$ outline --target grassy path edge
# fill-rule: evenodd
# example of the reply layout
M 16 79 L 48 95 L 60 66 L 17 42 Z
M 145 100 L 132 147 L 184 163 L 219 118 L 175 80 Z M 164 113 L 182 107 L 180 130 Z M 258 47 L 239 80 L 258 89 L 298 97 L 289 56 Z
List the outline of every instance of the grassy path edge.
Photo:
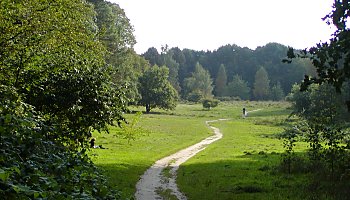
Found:
M 210 144 L 222 138 L 222 134 L 218 128 L 209 125 L 209 123 L 226 120 L 230 119 L 220 119 L 214 120 L 206 121 L 207 126 L 214 130 L 214 135 L 211 136 L 191 146 L 177 152 L 171 155 L 161 159 L 157 161 L 142 175 L 140 179 L 136 185 L 136 190 L 135 197 L 137 200 L 146 199 L 158 199 L 162 197 L 160 196 L 166 194 L 169 195 L 174 196 L 178 199 L 184 200 L 187 199 L 185 195 L 180 192 L 176 184 L 176 173 L 180 165 L 198 153 L 203 150 Z M 165 172 L 169 169 L 168 173 Z

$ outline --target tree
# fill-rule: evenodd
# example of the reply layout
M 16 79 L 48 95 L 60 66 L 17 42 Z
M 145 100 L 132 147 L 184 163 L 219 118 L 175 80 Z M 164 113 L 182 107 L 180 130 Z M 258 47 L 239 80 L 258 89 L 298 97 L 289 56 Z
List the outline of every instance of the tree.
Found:
M 185 79 L 184 87 L 185 93 L 186 91 L 186 96 L 190 96 L 193 93 L 200 93 L 203 97 L 204 98 L 211 98 L 212 94 L 213 87 L 212 86 L 212 80 L 211 80 L 209 72 L 206 70 L 197 62 L 195 66 L 195 71 L 193 72 L 191 77 Z
M 223 64 L 221 64 L 218 71 L 215 82 L 215 90 L 216 96 L 222 96 L 224 95 L 224 91 L 227 83 L 227 77 L 225 67 Z
M 287 55 L 288 59 L 283 60 L 286 62 L 291 63 L 292 59 L 298 57 L 310 59 L 317 70 L 318 77 L 311 77 L 306 75 L 301 86 L 301 90 L 306 90 L 308 86 L 314 83 L 318 84 L 327 83 L 331 84 L 336 88 L 337 92 L 341 92 L 341 88 L 344 82 L 348 81 L 350 78 L 350 51 L 349 47 L 350 39 L 349 29 L 347 21 L 348 21 L 350 8 L 350 1 L 335 0 L 333 6 L 333 10 L 322 19 L 329 25 L 334 25 L 336 29 L 329 42 L 319 43 L 315 46 L 296 53 L 293 48 L 289 48 Z M 349 113 L 350 111 L 350 98 L 346 102 Z
M 255 77 L 254 87 L 253 91 L 254 97 L 258 100 L 267 100 L 269 97 L 270 91 L 268 74 L 264 67 L 260 67 L 260 69 L 256 72 Z
M 87 140 L 93 130 L 108 130 L 109 125 L 114 125 L 123 120 L 122 114 L 126 109 L 124 88 L 118 87 L 111 82 L 111 67 L 106 65 L 107 51 L 103 44 L 98 40 L 99 34 L 95 21 L 95 12 L 92 5 L 85 1 L 77 0 L 43 1 L 39 0 L 23 1 L 1 0 L 0 5 L 0 143 L 1 160 L 0 158 L 1 185 L 0 192 L 5 198 L 14 199 L 50 198 L 55 199 L 113 199 L 117 198 L 115 191 L 109 194 L 109 189 L 103 177 L 85 153 Z
M 1 2 L 0 11 L 5 14 L 0 16 L 0 43 L 2 47 L 0 51 L 0 84 L 14 87 L 22 96 L 24 102 L 35 107 L 35 112 L 41 112 L 47 124 L 56 126 L 54 132 L 47 132 L 50 136 L 68 144 L 77 140 L 83 140 L 90 136 L 92 129 L 103 130 L 108 130 L 108 124 L 112 125 L 123 119 L 122 114 L 125 108 L 123 89 L 112 84 L 110 74 L 110 69 L 105 63 L 106 51 L 102 44 L 97 40 L 98 30 L 94 21 L 95 12 L 90 4 L 79 0 L 70 1 L 63 0 L 55 4 L 35 0 L 15 2 L 6 0 Z
M 168 79 L 171 84 L 177 91 L 179 93 L 181 90 L 178 78 L 179 65 L 173 58 L 173 53 L 170 51 L 166 51 L 168 52 L 162 52 L 161 56 L 162 64 L 163 65 L 169 68 L 169 74 Z
M 149 61 L 151 66 L 157 65 L 161 65 L 160 62 L 160 54 L 159 54 L 157 49 L 155 47 L 151 47 L 143 54 L 142 55 L 145 59 Z
M 270 99 L 274 101 L 278 101 L 283 100 L 283 99 L 285 96 L 282 88 L 280 83 L 279 82 L 271 88 Z
M 292 102 L 293 114 L 301 118 L 300 119 L 291 132 L 291 133 L 297 136 L 302 136 L 299 138 L 303 138 L 310 144 L 309 147 L 310 151 L 309 155 L 313 164 L 319 166 L 320 162 L 326 161 L 327 162 L 333 176 L 336 168 L 339 174 L 343 174 L 345 169 L 347 171 L 348 162 L 344 160 L 349 155 L 344 148 L 344 142 L 348 136 L 346 133 L 347 124 L 349 121 L 349 115 L 343 103 L 343 96 L 336 92 L 336 89 L 329 84 L 324 83 L 320 85 L 316 84 L 310 85 L 307 91 L 300 91 L 300 86 L 298 85 L 293 86 L 292 92 L 287 99 Z
M 146 107 L 146 112 L 149 113 L 152 109 L 157 107 L 164 109 L 174 109 L 176 106 L 176 102 L 178 98 L 178 95 L 175 89 L 173 88 L 168 80 L 168 76 L 169 72 L 168 68 L 164 66 L 160 67 L 156 66 L 151 67 L 145 71 L 143 75 L 139 79 L 139 90 L 141 95 L 141 99 L 138 103 Z
M 138 100 L 140 96 L 137 90 L 137 80 L 141 73 L 148 64 L 146 61 L 134 52 L 133 47 L 136 42 L 133 33 L 134 30 L 123 9 L 118 6 L 120 5 L 101 0 L 88 0 L 92 3 L 97 14 L 96 22 L 99 29 L 99 40 L 101 41 L 108 52 L 105 56 L 106 63 L 111 66 L 110 74 L 112 78 L 113 84 L 128 88 L 124 91 L 129 104 L 134 103 Z
M 107 49 L 109 53 L 106 55 L 107 63 L 114 65 L 117 64 L 121 64 L 123 57 L 127 54 L 129 49 L 133 47 L 136 42 L 135 38 L 133 34 L 134 30 L 130 23 L 130 21 L 127 17 L 123 9 L 120 8 L 118 4 L 117 4 L 102 0 L 87 0 L 94 5 L 94 9 L 97 14 L 97 18 L 96 23 L 98 27 L 100 32 L 99 39 L 104 45 Z
M 210 109 L 215 107 L 218 106 L 219 102 L 219 100 L 213 99 L 203 99 L 202 102 L 203 108 L 207 108 L 206 109 L 210 110 Z
M 232 80 L 228 85 L 225 90 L 225 95 L 227 96 L 234 97 L 238 97 L 243 100 L 248 100 L 250 97 L 250 89 L 248 86 L 247 82 L 244 81 L 239 75 L 235 75 Z

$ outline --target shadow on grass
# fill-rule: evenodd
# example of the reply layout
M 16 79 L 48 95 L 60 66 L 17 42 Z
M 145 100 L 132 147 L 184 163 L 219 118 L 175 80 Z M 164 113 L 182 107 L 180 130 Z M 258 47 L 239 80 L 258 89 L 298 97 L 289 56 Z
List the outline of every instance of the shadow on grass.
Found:
M 137 182 L 142 174 L 147 170 L 148 166 L 144 165 L 119 164 L 97 164 L 97 167 L 102 170 L 105 175 L 107 176 L 109 183 L 111 186 L 116 188 L 120 191 L 122 192 L 122 199 L 132 199 L 136 191 L 135 187 Z
M 282 154 L 273 152 L 269 153 L 265 152 L 245 151 L 241 156 L 233 156 L 227 160 L 219 160 L 214 162 L 188 163 L 181 165 L 178 174 L 177 182 L 181 191 L 183 191 L 189 199 L 245 199 L 337 199 L 341 200 L 349 199 L 350 193 L 350 185 L 349 181 L 337 182 L 330 182 L 327 175 L 315 178 L 315 174 L 310 173 L 313 169 L 309 167 L 302 158 L 305 153 L 298 153 L 296 157 L 292 161 L 292 167 L 291 174 L 288 173 L 287 166 L 281 163 L 282 159 Z M 140 177 L 149 166 L 143 165 L 127 164 L 101 164 L 97 165 L 108 177 L 111 186 L 116 188 L 121 191 L 123 199 L 132 198 L 135 192 L 135 186 Z
M 186 164 L 180 167 L 178 174 L 178 182 L 180 189 L 187 195 L 189 199 L 265 199 L 349 199 L 350 192 L 348 183 L 335 185 L 326 179 L 314 181 L 311 174 L 307 172 L 303 163 L 296 160 L 295 167 L 299 167 L 304 168 L 300 171 L 296 170 L 293 174 L 288 174 L 284 168 L 286 166 L 281 166 L 281 154 L 274 153 L 270 154 L 262 152 L 256 153 L 248 153 L 231 160 L 222 160 L 211 163 L 204 163 Z

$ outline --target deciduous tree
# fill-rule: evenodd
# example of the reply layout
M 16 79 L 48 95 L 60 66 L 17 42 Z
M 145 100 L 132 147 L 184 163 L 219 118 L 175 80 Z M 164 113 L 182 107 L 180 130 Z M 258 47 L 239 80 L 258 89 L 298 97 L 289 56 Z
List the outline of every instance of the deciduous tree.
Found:
M 234 97 L 238 97 L 243 100 L 248 100 L 250 97 L 250 89 L 248 86 L 247 82 L 244 81 L 239 75 L 235 75 L 232 80 L 228 85 L 225 91 L 225 95 L 227 96 Z
M 176 102 L 178 98 L 178 95 L 176 91 L 172 86 L 168 80 L 168 76 L 169 72 L 168 68 L 164 66 L 160 67 L 156 66 L 151 67 L 145 71 L 143 75 L 139 79 L 139 90 L 141 95 L 141 99 L 138 104 L 145 106 L 147 114 L 153 109 L 157 107 L 164 109 L 174 109 L 176 106 Z
M 305 76 L 301 89 L 306 90 L 308 86 L 314 83 L 318 84 L 327 83 L 331 83 L 336 89 L 340 93 L 343 83 L 350 79 L 350 51 L 349 47 L 350 41 L 350 33 L 348 21 L 350 9 L 350 1 L 335 0 L 333 6 L 333 10 L 322 19 L 329 25 L 333 25 L 336 29 L 334 33 L 328 42 L 319 43 L 315 46 L 296 53 L 293 48 L 290 48 L 287 54 L 288 58 L 283 61 L 291 63 L 291 59 L 298 57 L 309 58 L 316 68 L 318 76 L 316 77 Z M 346 102 L 349 113 L 350 111 L 350 98 Z
M 279 82 L 271 88 L 270 99 L 274 101 L 278 101 L 283 100 L 283 99 L 285 96 L 282 88 L 280 83 Z
M 203 68 L 198 62 L 195 66 L 195 71 L 193 72 L 191 77 L 185 79 L 184 89 L 186 93 L 186 96 L 190 96 L 192 92 L 193 93 L 199 93 L 205 98 L 211 98 L 212 96 L 212 92 L 213 88 L 212 84 L 212 80 L 208 71 Z

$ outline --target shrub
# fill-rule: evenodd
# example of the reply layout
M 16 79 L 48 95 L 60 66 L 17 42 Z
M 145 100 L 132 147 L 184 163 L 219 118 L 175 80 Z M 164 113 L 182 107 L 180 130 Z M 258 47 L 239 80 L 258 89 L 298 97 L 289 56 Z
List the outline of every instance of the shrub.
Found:
M 219 100 L 213 99 L 206 99 L 202 100 L 203 109 L 204 108 L 205 108 L 209 110 L 214 107 L 215 107 L 219 104 Z

